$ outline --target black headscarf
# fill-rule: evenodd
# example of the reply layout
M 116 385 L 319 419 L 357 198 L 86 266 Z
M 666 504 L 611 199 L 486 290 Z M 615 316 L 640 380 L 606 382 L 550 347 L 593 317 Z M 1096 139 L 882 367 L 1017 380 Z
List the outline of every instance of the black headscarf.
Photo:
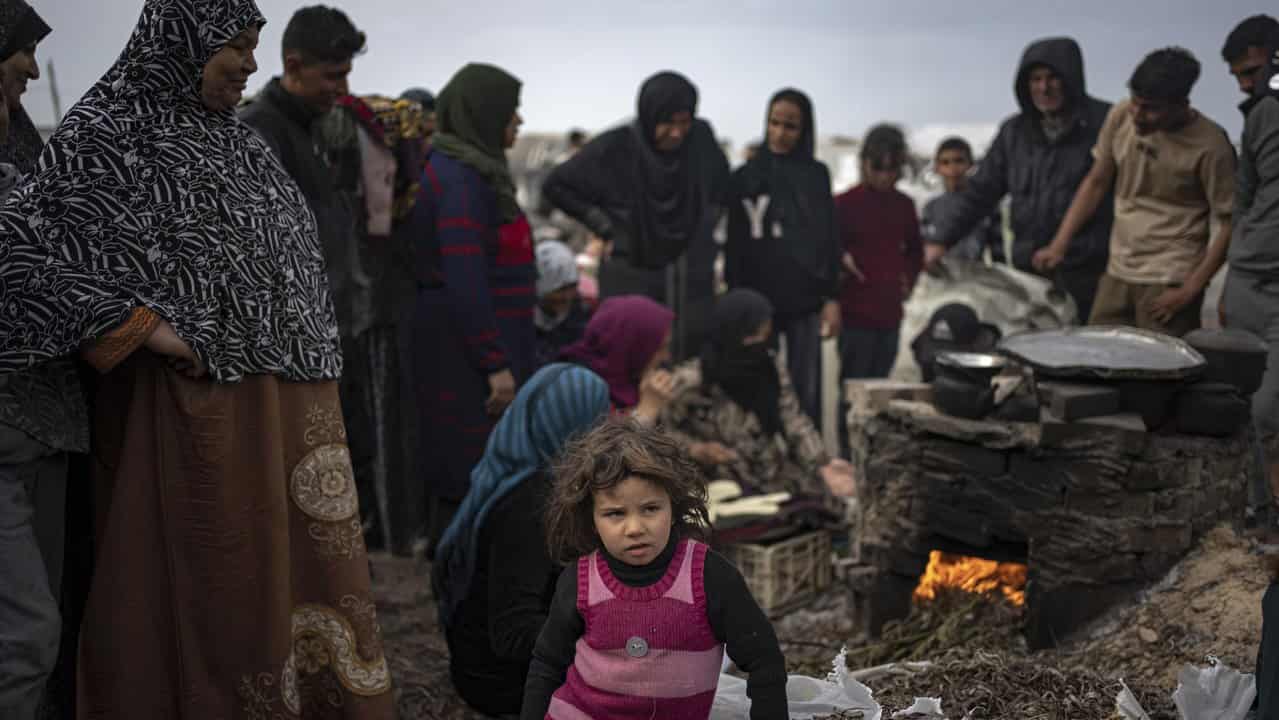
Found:
M 585 197 L 600 199 L 598 204 L 625 240 L 615 245 L 614 252 L 635 266 L 656 269 L 665 267 L 688 249 L 709 207 L 718 202 L 728 177 L 727 161 L 717 143 L 711 125 L 697 118 L 678 150 L 663 153 L 655 148 L 656 125 L 685 110 L 695 115 L 699 93 L 689 80 L 675 72 L 661 72 L 647 79 L 640 90 L 635 121 L 629 126 L 616 128 L 597 137 L 552 173 L 555 180 L 572 187 Z
M 0 63 L 24 49 L 43 41 L 52 30 L 25 0 L 0 0 Z M 0 162 L 12 164 L 21 172 L 25 174 L 33 169 L 43 146 L 43 141 L 34 123 L 24 108 L 20 106 L 11 106 L 9 110 L 10 120 L 9 134 L 0 150 Z
M 200 84 L 205 64 L 228 40 L 265 21 L 253 0 L 147 0 L 128 44 L 116 63 L 67 115 L 50 141 L 45 160 L 0 210 L 0 371 L 22 369 L 38 361 L 65 354 L 119 324 L 133 307 L 146 307 L 166 319 L 207 365 L 214 381 L 235 382 L 250 374 L 268 374 L 296 381 L 335 379 L 342 373 L 337 328 L 315 222 L 304 197 L 261 137 L 230 110 L 212 111 L 201 102 Z
M 25 0 L 1 0 L 0 5 L 0 62 L 6 60 L 18 52 L 43 40 L 52 30 L 47 24 Z
M 837 231 L 829 171 L 826 166 L 815 158 L 815 118 L 813 105 L 807 95 L 793 88 L 786 88 L 776 93 L 770 100 L 766 109 L 764 141 L 756 155 L 734 175 L 735 196 L 748 198 L 769 195 L 769 219 L 782 225 L 786 237 L 811 239 L 805 242 L 787 242 L 783 245 L 793 258 L 815 278 L 825 278 L 831 274 L 828 245 L 820 239 L 833 240 Z M 786 155 L 775 154 L 768 147 L 768 119 L 774 105 L 782 101 L 792 103 L 800 109 L 802 116 L 802 134 L 795 148 Z
M 701 358 L 702 377 L 705 384 L 718 386 L 737 404 L 755 415 L 766 433 L 771 436 L 782 431 L 779 405 L 780 393 L 780 378 L 767 342 L 743 345 L 744 339 L 754 334 L 773 313 L 773 307 L 761 293 L 747 289 L 735 289 L 722 296 L 717 302 L 712 315 L 710 339 L 703 347 Z

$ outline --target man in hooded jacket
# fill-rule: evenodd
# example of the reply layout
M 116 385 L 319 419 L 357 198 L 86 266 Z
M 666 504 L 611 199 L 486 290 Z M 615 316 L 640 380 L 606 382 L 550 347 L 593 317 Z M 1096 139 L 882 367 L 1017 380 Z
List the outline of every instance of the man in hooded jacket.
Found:
M 1010 217 L 1013 234 L 1013 267 L 1033 273 L 1032 258 L 1037 250 L 1048 245 L 1070 206 L 1077 188 L 1092 166 L 1092 150 L 1111 105 L 1087 95 L 1082 54 L 1076 41 L 1065 36 L 1037 40 L 1027 47 L 1017 69 L 1014 90 L 1022 111 L 1005 121 L 964 191 L 943 196 L 937 208 L 935 237 L 926 247 L 925 264 L 934 267 L 948 249 L 958 243 L 997 207 L 1004 195 L 1011 195 Z M 1098 282 L 1106 267 L 1113 212 L 1113 195 L 1107 195 L 1100 208 L 1071 241 L 1069 254 L 1051 277 L 1057 286 L 1075 300 L 1081 322 L 1089 316 Z

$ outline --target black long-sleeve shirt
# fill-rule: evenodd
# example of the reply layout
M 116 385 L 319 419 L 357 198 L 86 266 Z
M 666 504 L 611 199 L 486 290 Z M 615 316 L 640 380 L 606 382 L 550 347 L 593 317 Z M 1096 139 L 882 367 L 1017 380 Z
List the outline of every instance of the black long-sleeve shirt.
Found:
M 751 700 L 751 720 L 772 720 L 788 718 L 785 661 L 772 625 L 750 593 L 740 572 L 723 557 L 713 551 L 707 552 L 704 573 L 708 620 L 716 639 L 725 644 L 728 657 L 749 676 L 747 693 Z M 574 662 L 576 641 L 585 633 L 584 622 L 577 609 L 577 569 L 574 563 L 562 572 L 557 583 L 550 613 L 537 641 L 528 675 L 521 715 L 522 720 L 543 720 L 554 692 L 564 684 L 568 667 Z M 602 551 L 613 575 L 628 587 L 645 587 L 657 583 L 665 575 L 680 539 L 673 536 L 660 556 L 647 566 L 631 566 Z
M 512 715 L 519 712 L 527 673 L 534 647 L 550 606 L 560 566 L 552 561 L 545 546 L 541 512 L 549 492 L 549 480 L 539 472 L 527 479 L 491 511 L 479 535 L 480 551 L 468 596 L 459 605 L 455 622 L 448 632 L 453 683 L 465 702 L 489 715 Z

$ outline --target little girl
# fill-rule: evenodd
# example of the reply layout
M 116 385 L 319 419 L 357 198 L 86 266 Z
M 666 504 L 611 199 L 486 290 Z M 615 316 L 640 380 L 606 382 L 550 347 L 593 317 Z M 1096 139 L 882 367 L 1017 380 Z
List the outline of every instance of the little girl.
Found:
M 549 615 L 536 644 L 525 690 L 521 720 L 705 720 L 710 713 L 725 652 L 747 674 L 752 720 L 787 719 L 785 662 L 771 624 L 755 602 L 738 570 L 700 541 L 709 531 L 705 484 L 697 466 L 678 443 L 657 430 L 631 421 L 611 420 L 566 447 L 558 464 L 546 528 L 553 558 L 574 559 L 559 578 Z

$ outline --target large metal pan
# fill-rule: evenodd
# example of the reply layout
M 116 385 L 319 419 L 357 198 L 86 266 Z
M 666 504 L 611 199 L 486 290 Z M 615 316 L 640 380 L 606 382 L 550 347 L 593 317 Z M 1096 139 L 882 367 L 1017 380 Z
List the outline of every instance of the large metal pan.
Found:
M 998 344 L 999 351 L 1033 368 L 1039 377 L 1145 380 L 1178 380 L 1196 377 L 1204 371 L 1206 364 L 1205 358 L 1185 341 L 1159 333 L 1123 326 L 1089 326 L 1069 328 L 1027 331 L 1007 336 Z

